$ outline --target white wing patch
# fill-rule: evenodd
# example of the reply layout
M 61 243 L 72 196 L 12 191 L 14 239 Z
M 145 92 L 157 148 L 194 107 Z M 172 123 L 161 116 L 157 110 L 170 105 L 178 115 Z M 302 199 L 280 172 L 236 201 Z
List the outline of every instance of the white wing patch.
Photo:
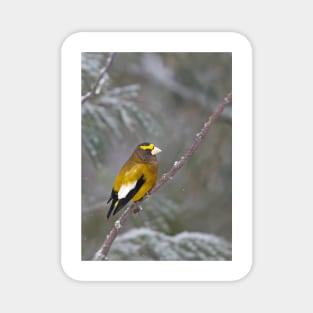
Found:
M 134 189 L 136 185 L 137 181 L 133 182 L 135 183 L 123 184 L 120 188 L 118 194 L 118 199 L 122 199 L 126 197 L 130 191 Z

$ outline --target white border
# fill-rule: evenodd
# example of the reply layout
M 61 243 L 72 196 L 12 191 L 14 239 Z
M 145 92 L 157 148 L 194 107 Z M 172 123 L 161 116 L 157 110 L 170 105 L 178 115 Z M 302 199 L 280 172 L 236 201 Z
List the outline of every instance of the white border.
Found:
M 248 273 L 252 265 L 252 48 L 248 40 L 243 36 L 237 33 L 199 32 L 167 32 L 144 32 L 132 33 L 123 32 L 103 33 L 77 33 L 70 36 L 64 41 L 61 51 L 61 230 L 61 264 L 65 273 L 73 279 L 83 281 L 229 281 L 241 279 Z M 232 261 L 117 261 L 111 262 L 81 261 L 81 106 L 81 52 L 232 52 L 232 83 L 233 101 L 232 105 L 233 149 L 232 169 L 233 185 L 232 195 L 233 199 L 232 214 L 233 235 L 232 240 Z

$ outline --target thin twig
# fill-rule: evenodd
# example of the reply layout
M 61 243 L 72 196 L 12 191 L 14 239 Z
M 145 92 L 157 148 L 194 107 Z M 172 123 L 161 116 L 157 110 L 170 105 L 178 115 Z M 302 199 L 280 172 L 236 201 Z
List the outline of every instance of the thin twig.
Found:
M 94 87 L 83 96 L 82 95 L 81 102 L 82 104 L 92 97 L 94 96 L 99 92 L 97 92 L 101 86 L 102 83 L 103 85 L 105 75 L 108 71 L 112 63 L 115 53 L 113 52 L 109 54 L 104 67 L 100 72 L 100 74 L 95 83 Z
M 150 194 L 146 196 L 140 201 L 132 203 L 123 213 L 117 221 L 116 221 L 114 226 L 110 232 L 107 236 L 103 244 L 99 250 L 95 253 L 93 260 L 108 260 L 107 255 L 113 242 L 117 236 L 119 231 L 127 220 L 130 217 L 134 210 L 138 208 L 138 204 L 143 201 L 149 197 L 158 190 L 179 171 L 192 156 L 194 154 L 204 137 L 208 132 L 210 128 L 213 124 L 218 118 L 224 109 L 226 105 L 232 101 L 232 93 L 231 91 L 217 107 L 203 127 L 196 135 L 192 143 L 187 151 L 181 158 L 179 161 L 175 161 L 173 167 L 169 171 L 162 175 L 155 185 L 149 193 Z

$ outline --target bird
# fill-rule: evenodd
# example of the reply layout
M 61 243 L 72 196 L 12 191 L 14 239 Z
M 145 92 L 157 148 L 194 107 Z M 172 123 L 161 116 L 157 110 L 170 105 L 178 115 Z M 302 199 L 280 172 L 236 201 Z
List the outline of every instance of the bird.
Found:
M 143 142 L 137 146 L 127 161 L 124 163 L 116 177 L 112 188 L 111 195 L 107 202 L 108 205 L 112 201 L 106 217 L 108 220 L 113 211 L 113 216 L 118 212 L 131 200 L 134 202 L 141 200 L 153 187 L 157 181 L 158 173 L 158 161 L 156 155 L 162 151 L 162 150 L 151 143 L 147 142 Z

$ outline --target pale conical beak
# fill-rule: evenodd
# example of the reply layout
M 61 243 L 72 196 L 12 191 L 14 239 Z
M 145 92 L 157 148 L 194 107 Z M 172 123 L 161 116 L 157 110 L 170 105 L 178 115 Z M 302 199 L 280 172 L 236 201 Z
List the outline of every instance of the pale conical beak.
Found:
M 161 152 L 162 150 L 155 146 L 151 152 L 152 155 L 155 155 Z

